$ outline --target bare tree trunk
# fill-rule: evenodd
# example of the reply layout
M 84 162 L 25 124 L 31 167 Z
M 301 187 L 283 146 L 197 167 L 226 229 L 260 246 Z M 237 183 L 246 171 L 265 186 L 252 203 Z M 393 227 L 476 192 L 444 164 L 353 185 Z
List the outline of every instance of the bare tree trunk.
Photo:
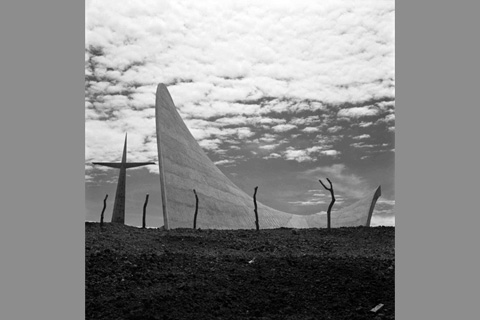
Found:
M 195 189 L 193 189 L 194 195 L 195 193 L 196 203 L 194 217 L 193 229 L 195 230 L 196 229 L 196 225 L 198 210 L 198 197 Z
M 328 188 L 324 185 L 322 181 L 320 179 L 319 181 L 325 189 L 330 191 L 332 200 L 331 199 L 331 203 L 329 205 L 327 212 L 327 228 L 330 229 L 331 227 L 331 210 L 336 199 L 335 200 L 333 188 L 331 181 L 327 178 L 328 181 L 330 185 L 330 188 Z
M 145 228 L 146 226 L 146 208 L 148 203 L 149 195 L 148 193 L 146 196 L 145 202 L 143 208 L 143 215 L 142 224 L 142 228 Z
M 103 227 L 104 216 L 104 212 L 106 208 L 106 201 L 108 197 L 108 194 L 106 194 L 106 198 L 105 196 L 103 203 L 104 201 L 104 206 L 102 211 L 101 214 L 100 223 L 100 227 Z
M 254 208 L 255 216 L 256 222 L 255 220 L 256 228 L 257 232 L 259 229 L 258 210 L 257 212 L 256 192 L 257 194 L 258 185 L 257 187 L 256 185 L 255 190 L 253 197 L 255 209 Z

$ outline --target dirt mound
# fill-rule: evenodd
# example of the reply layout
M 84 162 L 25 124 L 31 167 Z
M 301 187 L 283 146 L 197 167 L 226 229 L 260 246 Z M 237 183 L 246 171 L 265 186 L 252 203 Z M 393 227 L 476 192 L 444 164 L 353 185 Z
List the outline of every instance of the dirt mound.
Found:
M 176 229 L 168 231 L 156 229 L 144 229 L 107 223 L 101 230 L 98 223 L 86 223 L 86 319 L 329 319 L 394 319 L 394 261 L 394 237 L 395 231 L 394 227 L 321 229 L 310 229 L 236 230 L 206 230 Z M 385 305 L 375 313 L 369 311 L 380 303 Z

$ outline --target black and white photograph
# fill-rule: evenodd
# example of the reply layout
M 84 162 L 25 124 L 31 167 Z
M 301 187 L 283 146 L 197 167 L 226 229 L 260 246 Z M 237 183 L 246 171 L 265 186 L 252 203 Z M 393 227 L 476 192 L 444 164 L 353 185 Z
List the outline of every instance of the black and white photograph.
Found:
M 86 0 L 85 13 L 85 319 L 395 319 L 395 1 L 303 0 L 258 1 L 208 0 L 140 0 L 136 1 Z

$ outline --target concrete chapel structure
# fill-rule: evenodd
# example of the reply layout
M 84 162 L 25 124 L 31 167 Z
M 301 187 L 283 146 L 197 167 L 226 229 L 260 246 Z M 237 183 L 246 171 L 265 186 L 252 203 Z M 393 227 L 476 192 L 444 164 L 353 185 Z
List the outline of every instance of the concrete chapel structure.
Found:
M 192 189 L 196 189 L 199 199 L 199 211 L 197 223 L 197 227 L 204 229 L 208 228 L 217 229 L 250 229 L 255 228 L 254 206 L 252 196 L 247 194 L 231 182 L 216 166 L 208 157 L 192 135 L 179 114 L 167 87 L 163 84 L 159 84 L 156 93 L 156 128 L 163 215 L 165 228 L 192 228 L 195 200 Z M 327 227 L 327 219 L 326 215 L 313 214 L 309 215 L 296 215 L 277 210 L 257 202 L 259 219 L 260 229 L 285 227 L 296 228 L 322 228 Z M 332 212 L 331 227 L 369 226 L 376 201 L 381 194 L 380 186 L 366 197 L 347 207 Z

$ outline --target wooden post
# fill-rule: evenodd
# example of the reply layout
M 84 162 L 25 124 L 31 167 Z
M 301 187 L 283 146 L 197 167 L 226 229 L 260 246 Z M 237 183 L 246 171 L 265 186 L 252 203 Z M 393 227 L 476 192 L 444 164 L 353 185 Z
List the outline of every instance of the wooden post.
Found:
M 196 229 L 196 225 L 198 210 L 198 197 L 195 189 L 193 189 L 193 191 L 195 195 L 196 200 L 196 204 L 194 216 L 194 222 L 193 227 L 194 231 Z
M 256 222 L 255 220 L 256 228 L 257 232 L 259 229 L 258 213 L 257 208 L 256 195 L 258 187 L 257 185 L 255 188 L 255 191 L 253 197 L 255 209 L 254 208 L 255 216 Z
M 143 208 L 143 215 L 142 224 L 142 228 L 145 228 L 146 226 L 146 208 L 148 203 L 149 195 L 148 193 L 146 196 L 145 202 Z
M 103 203 L 104 201 L 104 206 L 102 211 L 101 214 L 100 222 L 100 226 L 103 227 L 104 216 L 104 212 L 106 208 L 106 201 L 108 197 L 108 194 L 106 194 L 106 198 L 105 196 Z
M 327 211 L 327 228 L 330 229 L 331 227 L 331 210 L 335 201 L 334 193 L 333 188 L 331 181 L 327 178 L 328 181 L 330 185 L 330 188 L 328 188 L 324 185 L 322 181 L 320 179 L 319 181 L 325 189 L 330 191 L 332 199 Z

